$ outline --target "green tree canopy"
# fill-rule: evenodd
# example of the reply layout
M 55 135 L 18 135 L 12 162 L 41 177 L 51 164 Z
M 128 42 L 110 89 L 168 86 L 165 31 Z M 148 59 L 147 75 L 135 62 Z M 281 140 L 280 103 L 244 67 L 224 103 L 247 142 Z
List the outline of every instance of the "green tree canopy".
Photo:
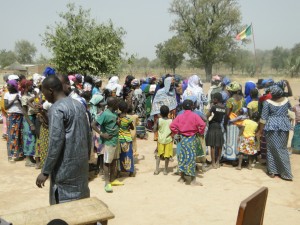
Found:
M 173 0 L 169 11 L 177 17 L 173 22 L 171 29 L 177 32 L 185 41 L 188 47 L 188 51 L 190 58 L 195 59 L 201 62 L 197 65 L 203 64 L 206 74 L 206 79 L 210 81 L 212 74 L 212 67 L 214 63 L 223 61 L 228 51 L 237 44 L 234 38 L 240 30 L 240 25 L 241 15 L 239 7 L 236 0 Z
M 33 60 L 37 51 L 36 47 L 28 41 L 26 40 L 20 40 L 15 43 L 15 53 L 17 57 L 18 62 L 23 63 L 33 63 Z
M 68 11 L 59 14 L 63 22 L 56 22 L 54 27 L 48 27 L 43 37 L 43 44 L 53 52 L 53 58 L 52 60 L 57 70 L 63 73 L 68 73 L 75 72 L 85 74 L 102 74 L 115 73 L 119 67 L 121 60 L 121 54 L 124 44 L 121 37 L 126 33 L 122 28 L 115 28 L 110 20 L 107 24 L 98 24 L 95 20 L 90 17 L 90 10 L 85 10 L 81 7 L 77 9 L 74 4 L 68 4 L 67 7 Z
M 186 49 L 181 39 L 175 36 L 168 40 L 163 43 L 156 45 L 156 54 L 159 59 L 160 59 L 161 63 L 165 68 L 169 68 L 173 70 L 173 73 L 175 73 L 176 68 L 181 65 L 182 62 L 184 58 L 184 54 L 186 51 Z
M 280 47 L 276 46 L 272 51 L 271 62 L 271 68 L 276 70 L 277 72 L 282 69 L 284 69 L 285 65 L 285 61 L 289 56 L 289 52 L 288 50 L 283 48 L 284 47 Z
M 15 53 L 12 51 L 8 51 L 4 49 L 2 50 L 0 50 L 0 68 L 6 68 L 4 67 L 8 66 L 16 61 L 17 61 L 17 57 Z

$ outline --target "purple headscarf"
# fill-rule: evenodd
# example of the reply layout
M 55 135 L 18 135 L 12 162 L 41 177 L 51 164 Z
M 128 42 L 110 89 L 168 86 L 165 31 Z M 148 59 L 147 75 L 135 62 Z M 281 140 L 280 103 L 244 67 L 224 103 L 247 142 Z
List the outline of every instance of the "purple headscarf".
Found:
M 6 84 L 8 84 L 15 88 L 16 91 L 18 91 L 18 82 L 15 80 L 10 80 L 6 82 L 8 83 Z

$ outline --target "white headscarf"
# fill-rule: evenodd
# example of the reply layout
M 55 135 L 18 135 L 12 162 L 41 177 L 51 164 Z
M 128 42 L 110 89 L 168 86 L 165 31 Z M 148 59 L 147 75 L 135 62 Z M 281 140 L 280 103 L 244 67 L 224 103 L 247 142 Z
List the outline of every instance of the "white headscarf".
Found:
M 203 103 L 206 102 L 206 97 L 204 96 L 202 86 L 201 88 L 199 84 L 202 83 L 198 75 L 192 75 L 188 80 L 188 86 L 186 89 L 183 94 L 183 99 L 185 99 L 189 96 L 195 96 L 197 99 L 197 107 L 199 107 L 199 110 L 202 111 L 203 111 Z
M 120 96 L 122 90 L 122 86 L 120 85 L 119 84 L 119 80 L 118 76 L 113 76 L 108 82 L 108 83 L 105 88 L 110 90 L 112 91 L 116 89 L 116 95 L 119 96 Z

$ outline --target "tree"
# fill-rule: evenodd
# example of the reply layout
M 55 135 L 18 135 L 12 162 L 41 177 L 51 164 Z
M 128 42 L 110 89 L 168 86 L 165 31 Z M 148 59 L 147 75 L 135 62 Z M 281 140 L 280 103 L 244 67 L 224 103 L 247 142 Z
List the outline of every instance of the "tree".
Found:
M 289 51 L 286 49 L 276 46 L 272 51 L 271 64 L 271 68 L 276 70 L 277 72 L 281 69 L 284 69 L 285 65 L 285 61 L 289 56 Z
M 36 47 L 28 41 L 26 40 L 20 40 L 15 43 L 15 53 L 17 57 L 18 62 L 23 63 L 32 63 L 35 55 L 37 51 Z
M 16 61 L 17 61 L 17 57 L 15 53 L 12 51 L 8 51 L 4 49 L 2 50 L 0 50 L 0 68 L 6 68 L 4 67 L 8 66 Z
M 42 54 L 41 55 L 40 53 L 39 58 L 38 57 L 35 61 L 35 63 L 40 64 L 49 64 L 50 63 L 50 59 L 45 56 Z
M 90 10 L 84 10 L 81 6 L 77 10 L 74 4 L 68 4 L 67 6 L 68 12 L 58 14 L 63 21 L 61 22 L 56 22 L 54 27 L 48 27 L 43 37 L 43 44 L 51 50 L 54 56 L 52 60 L 57 70 L 63 73 L 68 73 L 73 72 L 85 74 L 100 74 L 116 73 L 122 60 L 121 59 L 121 51 L 124 45 L 122 37 L 126 32 L 121 28 L 115 28 L 112 22 L 110 21 L 106 24 L 98 24 L 95 20 L 90 18 Z
M 177 67 L 180 66 L 184 58 L 184 54 L 186 51 L 186 49 L 181 39 L 175 36 L 168 40 L 163 43 L 158 44 L 156 47 L 156 54 L 159 59 L 164 67 L 172 69 L 174 74 Z
M 234 38 L 240 30 L 241 13 L 236 0 L 173 0 L 169 11 L 177 17 L 173 22 L 171 29 L 175 31 L 186 41 L 190 58 L 194 58 L 199 61 L 204 65 L 207 80 L 211 80 L 213 64 L 224 60 L 227 51 L 228 51 L 237 44 Z

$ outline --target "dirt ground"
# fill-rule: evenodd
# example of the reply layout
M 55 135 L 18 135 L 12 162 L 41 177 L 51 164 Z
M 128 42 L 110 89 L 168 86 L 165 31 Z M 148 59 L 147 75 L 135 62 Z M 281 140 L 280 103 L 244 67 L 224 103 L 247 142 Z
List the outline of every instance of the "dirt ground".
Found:
M 198 175 L 198 181 L 203 183 L 203 187 L 193 187 L 177 182 L 178 176 L 174 175 L 177 164 L 176 160 L 170 163 L 170 173 L 166 176 L 161 173 L 157 176 L 152 175 L 155 169 L 154 150 L 156 144 L 153 140 L 153 136 L 150 132 L 148 140 L 138 140 L 139 160 L 136 164 L 137 176 L 132 178 L 128 177 L 121 178 L 125 184 L 124 186 L 114 187 L 114 193 L 110 194 L 104 192 L 104 181 L 98 176 L 89 183 L 91 195 L 97 197 L 106 203 L 115 215 L 115 219 L 108 221 L 112 225 L 139 225 L 166 224 L 181 225 L 190 224 L 223 225 L 235 224 L 240 202 L 264 185 L 269 188 L 269 193 L 266 207 L 264 225 L 299 225 L 300 217 L 300 155 L 292 154 L 291 161 L 294 178 L 293 182 L 284 181 L 279 178 L 269 178 L 265 173 L 265 168 L 258 164 L 253 170 L 244 169 L 239 171 L 230 166 L 224 166 L 217 170 L 212 169 L 205 173 Z M 49 181 L 43 189 L 36 188 L 35 181 L 40 171 L 26 167 L 24 160 L 13 164 L 7 161 L 6 141 L 0 140 L 0 215 L 41 207 L 48 206 Z M 300 81 L 293 80 L 292 84 L 295 96 L 299 96 L 300 92 L 299 86 Z M 293 105 L 297 98 L 291 98 Z

